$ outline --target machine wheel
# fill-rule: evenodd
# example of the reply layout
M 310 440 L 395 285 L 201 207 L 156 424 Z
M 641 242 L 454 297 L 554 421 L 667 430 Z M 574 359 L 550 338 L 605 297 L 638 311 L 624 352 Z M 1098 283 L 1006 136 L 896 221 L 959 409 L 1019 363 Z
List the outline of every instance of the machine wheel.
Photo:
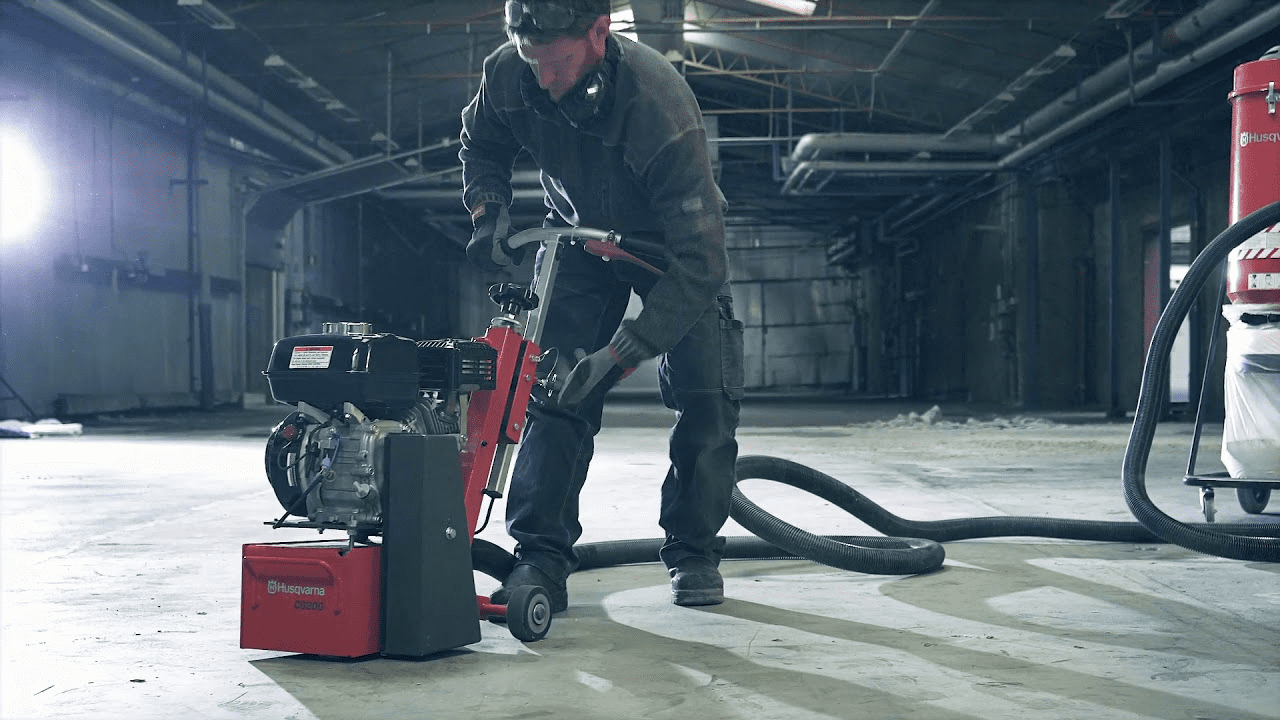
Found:
M 552 610 L 548 592 L 540 586 L 518 586 L 511 591 L 508 602 L 506 620 L 511 633 L 516 638 L 524 642 L 532 642 L 542 639 L 548 633 L 552 620 Z
M 1237 487 L 1237 498 L 1241 507 L 1246 513 L 1255 514 L 1262 513 L 1267 506 L 1271 492 L 1271 488 L 1260 485 Z

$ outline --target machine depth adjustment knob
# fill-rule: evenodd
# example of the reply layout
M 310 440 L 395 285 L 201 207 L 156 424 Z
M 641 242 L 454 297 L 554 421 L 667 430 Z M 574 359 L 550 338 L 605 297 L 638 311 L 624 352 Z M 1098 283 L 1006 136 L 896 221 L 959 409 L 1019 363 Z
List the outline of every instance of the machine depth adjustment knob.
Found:
M 488 291 L 490 299 L 501 308 L 504 313 L 513 315 L 531 310 L 539 306 L 539 299 L 532 289 L 516 283 L 499 283 L 491 286 Z

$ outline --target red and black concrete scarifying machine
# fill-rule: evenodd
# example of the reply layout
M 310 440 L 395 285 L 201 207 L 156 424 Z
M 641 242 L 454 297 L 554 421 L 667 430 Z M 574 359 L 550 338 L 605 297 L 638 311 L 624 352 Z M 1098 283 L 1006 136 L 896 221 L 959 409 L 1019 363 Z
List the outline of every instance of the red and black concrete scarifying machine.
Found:
M 535 586 L 515 588 L 504 606 L 476 594 L 473 567 L 502 581 L 515 561 L 504 549 L 476 538 L 485 498 L 501 497 L 535 382 L 552 389 L 556 376 L 537 377 L 537 368 L 555 364 L 538 346 L 543 320 L 562 253 L 583 251 L 656 269 L 622 249 L 617 234 L 584 228 L 540 228 L 519 232 L 508 241 L 514 248 L 541 242 L 545 255 L 533 288 L 507 283 L 491 286 L 488 294 L 501 309 L 482 338 L 417 341 L 375 331 L 366 323 L 326 323 L 321 333 L 284 338 L 275 344 L 266 373 L 274 400 L 296 408 L 269 434 L 265 472 L 285 512 L 272 526 L 345 532 L 346 540 L 260 543 L 243 545 L 241 647 L 342 657 L 373 655 L 420 657 L 480 641 L 480 620 L 505 622 L 516 639 L 539 641 L 549 630 L 553 614 L 547 589 Z

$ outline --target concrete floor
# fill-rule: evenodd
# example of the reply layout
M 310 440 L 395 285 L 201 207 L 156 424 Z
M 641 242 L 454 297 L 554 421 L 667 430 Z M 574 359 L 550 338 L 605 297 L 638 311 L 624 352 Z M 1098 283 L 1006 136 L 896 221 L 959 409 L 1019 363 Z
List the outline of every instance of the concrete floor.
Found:
M 3 657 L 0 718 L 39 718 L 417 718 L 873 718 L 877 719 L 1280 718 L 1280 566 L 1223 560 L 1168 546 L 1007 539 L 949 543 L 945 569 L 922 577 L 863 576 L 798 560 L 725 562 L 727 603 L 697 610 L 672 606 L 663 567 L 642 565 L 578 572 L 569 581 L 571 604 L 541 643 L 521 644 L 500 625 L 483 624 L 481 643 L 422 661 L 380 659 L 344 661 L 238 648 L 240 549 L 242 543 L 316 538 L 309 530 L 271 530 L 261 524 L 281 511 L 262 473 L 264 433 L 283 413 L 279 408 L 99 420 L 82 437 L 0 441 Z M 1040 422 L 900 427 L 878 422 L 910 409 L 886 404 L 748 401 L 740 441 L 743 454 L 771 454 L 798 460 L 842 479 L 901 516 L 918 519 L 1004 514 L 1129 520 L 1118 477 L 1129 425 L 1081 415 Z M 612 405 L 583 502 L 584 542 L 656 536 L 658 485 L 665 469 L 666 412 L 650 403 Z M 1180 482 L 1192 426 L 1161 425 L 1148 471 L 1152 496 L 1165 511 L 1183 520 L 1200 520 L 1197 493 Z M 790 522 L 824 534 L 865 534 L 867 528 L 824 502 L 766 481 L 746 481 L 742 488 L 755 501 Z M 1229 494 L 1220 493 L 1219 522 L 1246 519 Z M 1212 464 L 1221 427 L 1209 426 L 1202 454 Z M 944 420 L 962 420 L 976 409 L 944 406 Z M 481 536 L 509 548 L 499 522 Z M 1280 507 L 1274 506 L 1256 521 L 1280 522 Z M 746 534 L 732 521 L 726 534 Z

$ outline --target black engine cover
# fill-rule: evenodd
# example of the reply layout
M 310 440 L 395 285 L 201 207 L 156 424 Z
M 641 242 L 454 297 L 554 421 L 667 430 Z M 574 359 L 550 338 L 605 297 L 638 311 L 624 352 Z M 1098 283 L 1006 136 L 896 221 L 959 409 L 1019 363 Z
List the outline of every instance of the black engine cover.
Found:
M 419 395 L 419 365 L 417 344 L 413 340 L 388 334 L 354 336 L 326 334 L 314 334 L 284 338 L 274 345 L 266 374 L 273 397 L 278 402 L 293 404 L 304 402 L 323 409 L 340 408 L 344 402 L 350 402 L 367 413 L 380 410 L 401 411 L 413 406 Z

